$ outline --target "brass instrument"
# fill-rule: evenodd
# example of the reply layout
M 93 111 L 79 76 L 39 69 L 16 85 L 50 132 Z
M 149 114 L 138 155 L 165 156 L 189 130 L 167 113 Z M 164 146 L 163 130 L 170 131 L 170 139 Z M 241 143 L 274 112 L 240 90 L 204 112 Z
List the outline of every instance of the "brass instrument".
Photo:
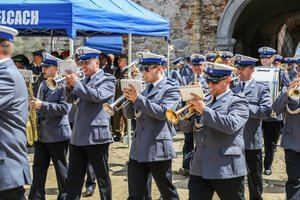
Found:
M 63 77 L 59 79 L 52 78 L 48 78 L 46 81 L 46 84 L 49 89 L 51 90 L 55 90 L 57 89 L 66 87 L 66 80 L 65 82 L 66 77 Z M 75 73 L 79 76 L 79 80 L 83 80 L 84 76 L 83 72 L 80 70 L 79 69 L 77 73 Z
M 289 98 L 290 98 L 297 101 L 298 100 L 300 99 L 300 87 L 294 87 L 296 88 L 292 88 L 288 93 Z
M 123 108 L 127 106 L 130 102 L 129 100 L 125 100 L 125 96 L 123 95 L 118 98 L 112 103 L 111 104 L 107 103 L 104 103 L 103 106 L 103 110 L 112 116 L 113 116 L 115 111 L 118 111 Z M 135 67 L 140 61 L 140 59 L 137 59 L 125 67 L 124 67 L 123 71 L 124 70 L 128 69 L 127 76 L 128 79 L 135 79 L 135 80 L 139 78 L 138 75 L 139 70 Z M 117 106 L 122 102 L 123 102 L 118 108 Z
M 173 124 L 177 124 L 180 122 L 178 121 L 186 120 L 193 116 L 195 113 L 196 115 L 196 111 L 189 112 L 185 114 L 184 115 L 185 110 L 186 110 L 191 107 L 192 104 L 188 104 L 176 111 L 171 109 L 168 109 L 166 112 L 166 117 L 169 122 Z M 209 95 L 209 91 L 208 93 L 204 94 L 204 98 L 205 97 Z M 210 103 L 211 103 L 212 99 L 208 102 L 204 104 L 207 105 Z
M 27 130 L 27 141 L 30 146 L 33 146 L 34 144 L 38 139 L 37 121 L 37 116 L 36 111 L 30 108 L 29 109 L 29 115 L 26 126 Z M 33 91 L 33 87 L 31 82 L 28 82 L 28 88 L 29 100 L 31 100 L 35 99 Z
M 300 86 L 295 86 L 297 87 L 292 88 L 288 93 L 289 98 L 291 98 L 293 100 L 298 101 L 300 98 Z M 298 108 L 295 110 L 291 110 L 287 104 L 286 106 L 287 112 L 290 114 L 296 114 L 300 113 L 300 108 Z

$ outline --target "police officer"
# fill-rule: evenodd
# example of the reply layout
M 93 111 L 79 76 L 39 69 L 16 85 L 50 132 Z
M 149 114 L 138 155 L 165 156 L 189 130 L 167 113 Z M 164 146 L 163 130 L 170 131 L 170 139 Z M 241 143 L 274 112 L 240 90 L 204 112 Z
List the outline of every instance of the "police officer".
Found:
M 175 80 L 164 77 L 164 73 L 166 60 L 163 56 L 146 52 L 139 52 L 137 53 L 141 60 L 140 70 L 143 74 L 143 78 L 148 84 L 143 92 L 138 95 L 133 86 L 129 88 L 124 89 L 124 96 L 132 102 L 123 109 L 126 118 L 132 118 L 137 117 L 136 122 L 136 128 L 135 133 L 132 139 L 132 143 L 130 151 L 130 156 L 128 164 L 128 181 L 129 195 L 128 199 L 143 199 L 144 195 L 146 191 L 149 174 L 151 173 L 154 179 L 163 199 L 179 199 L 176 188 L 172 183 L 172 169 L 171 171 L 172 160 L 176 154 L 173 146 L 172 139 L 176 132 L 173 126 L 167 122 L 165 115 L 167 109 L 176 109 L 180 102 L 179 85 Z
M 29 59 L 23 54 L 18 54 L 19 55 L 15 55 L 13 58 L 12 56 L 12 60 L 13 60 L 15 64 L 18 69 L 26 69 L 26 67 L 29 63 Z
M 29 64 L 24 67 L 28 70 L 31 70 L 33 74 L 34 75 L 36 76 L 35 81 L 33 84 L 34 97 L 35 96 L 37 96 L 38 90 L 41 83 L 45 80 L 43 76 L 42 75 L 42 69 L 41 64 L 43 60 L 43 55 L 41 54 L 45 51 L 42 49 L 40 50 L 39 50 L 32 52 L 33 58 L 33 59 L 32 63 Z
M 205 69 L 204 62 L 206 61 L 206 57 L 200 54 L 192 54 L 190 58 L 192 63 L 192 66 L 193 74 L 188 76 L 184 76 L 183 78 L 188 85 L 190 85 L 201 84 L 202 86 L 203 92 L 206 93 L 208 92 L 208 86 L 205 80 L 204 75 L 204 67 Z M 184 176 L 188 175 L 190 168 L 190 162 L 192 158 L 194 147 L 194 140 L 193 133 L 194 132 L 190 131 L 188 132 L 184 132 L 184 136 L 183 155 L 183 161 L 182 168 L 179 169 L 179 173 Z
M 287 70 L 286 68 L 288 76 L 291 81 L 297 76 L 297 73 L 295 69 L 295 62 L 296 62 L 294 58 L 288 57 L 287 57 L 283 59 L 283 61 L 287 66 Z
M 283 69 L 282 63 L 283 59 L 283 57 L 281 55 L 277 54 L 274 55 L 274 59 L 273 63 L 274 67 L 278 68 L 282 68 Z
M 104 72 L 99 67 L 99 56 L 101 52 L 98 50 L 82 46 L 77 49 L 76 52 L 79 56 L 81 68 L 85 74 L 85 78 L 81 81 L 75 73 L 72 73 L 66 76 L 68 102 L 74 102 L 75 106 L 75 112 L 73 130 L 70 142 L 70 152 L 68 176 L 67 198 L 71 200 L 80 198 L 88 161 L 91 163 L 95 172 L 101 199 L 112 199 L 111 182 L 109 175 L 108 158 L 108 154 L 109 144 L 113 142 L 113 138 L 109 129 L 110 123 L 110 117 L 103 109 L 103 103 L 112 103 L 115 93 L 116 78 L 110 74 Z
M 239 79 L 240 77 L 240 83 L 236 87 L 232 89 L 234 93 L 240 93 L 245 96 L 249 103 L 249 118 L 245 125 L 243 137 L 244 137 L 245 149 L 246 161 L 250 172 L 247 176 L 250 200 L 262 200 L 263 185 L 262 180 L 262 119 L 269 117 L 272 111 L 271 106 L 270 91 L 268 86 L 262 83 L 257 82 L 253 79 L 252 74 L 255 69 L 255 65 L 258 60 L 254 58 L 238 54 L 235 57 L 235 64 L 238 69 Z
M 173 61 L 173 68 L 170 73 L 170 77 L 173 79 L 177 80 L 178 81 L 180 85 L 186 85 L 186 84 L 183 79 L 180 73 L 180 69 L 184 67 L 184 59 L 181 57 L 178 58 Z
M 283 119 L 282 115 L 279 115 L 275 117 L 272 116 L 269 118 L 263 120 L 263 131 L 264 147 L 265 151 L 264 164 L 264 174 L 267 175 L 271 175 L 272 171 L 271 167 L 273 162 L 274 156 L 274 151 L 276 147 L 279 138 L 280 132 L 281 126 L 282 128 Z M 269 68 L 275 68 L 273 64 L 275 57 L 276 50 L 272 48 L 268 47 L 261 47 L 258 51 L 260 55 L 260 61 L 262 65 L 262 67 Z M 283 88 L 288 86 L 290 81 L 288 77 L 282 69 L 279 69 L 279 84 L 278 86 L 280 91 Z M 273 98 L 275 97 L 270 97 Z
M 214 62 L 216 58 L 217 54 L 216 56 L 216 53 L 210 52 L 205 54 L 206 60 L 208 62 Z
M 299 132 L 300 126 L 300 103 L 299 99 L 293 99 L 288 95 L 290 91 L 294 88 L 299 88 L 300 76 L 299 76 L 293 81 L 292 81 L 287 91 L 283 93 L 274 101 L 273 106 L 273 110 L 278 114 L 285 113 L 285 121 L 284 125 L 282 129 L 282 134 L 281 145 L 284 149 L 285 155 L 285 160 L 286 170 L 288 178 L 285 186 L 286 192 L 286 196 L 287 200 L 293 200 L 300 199 L 300 169 L 299 171 L 300 165 L 300 136 Z
M 232 62 L 233 57 L 233 53 L 232 53 L 229 51 L 220 51 L 221 55 L 221 63 L 222 63 L 229 66 L 233 66 L 233 60 Z
M 212 63 L 207 63 L 206 75 L 206 80 L 210 89 L 211 97 L 207 97 L 206 104 L 197 95 L 193 94 L 194 98 L 191 102 L 191 110 L 194 110 L 198 113 L 191 119 L 186 121 L 186 129 L 195 130 L 196 144 L 195 152 L 191 163 L 190 176 L 188 184 L 189 196 L 189 200 L 211 200 L 215 191 L 221 199 L 239 200 L 244 199 L 244 183 L 243 185 L 244 176 L 248 173 L 245 158 L 244 150 L 243 129 L 249 115 L 248 103 L 245 97 L 232 93 L 229 87 L 231 81 L 230 78 L 233 68 L 224 64 Z
M 38 128 L 39 136 L 38 140 L 35 145 L 35 151 L 33 165 L 33 183 L 30 189 L 29 199 L 45 199 L 45 186 L 47 174 L 51 159 L 55 168 L 58 190 L 59 190 L 58 199 L 65 199 L 67 182 L 67 159 L 66 159 L 71 130 L 68 118 L 69 107 L 65 99 L 65 88 L 61 87 L 54 90 L 49 89 L 45 80 L 41 83 L 39 91 L 38 99 L 31 100 L 30 104 L 31 108 L 38 111 L 39 121 L 38 119 L 39 124 Z M 57 71 L 57 62 L 62 60 L 46 53 L 43 53 L 44 59 L 41 65 L 43 74 L 46 79 L 51 78 L 55 80 L 60 78 Z
M 24 79 L 18 70 L 11 58 L 13 47 L 13 43 L 14 36 L 18 34 L 18 30 L 4 26 L 0 26 L 0 104 L 0 150 L 0 199 L 25 200 L 25 190 L 23 185 L 27 184 L 31 184 L 30 171 L 29 163 L 27 158 L 26 137 L 26 124 L 28 116 L 28 95 Z
M 191 61 L 190 56 L 186 56 L 185 59 L 186 59 L 186 63 L 182 68 L 181 67 L 179 71 L 181 76 L 181 77 L 186 76 L 192 75 L 193 73 L 192 68 L 191 64 L 192 65 Z

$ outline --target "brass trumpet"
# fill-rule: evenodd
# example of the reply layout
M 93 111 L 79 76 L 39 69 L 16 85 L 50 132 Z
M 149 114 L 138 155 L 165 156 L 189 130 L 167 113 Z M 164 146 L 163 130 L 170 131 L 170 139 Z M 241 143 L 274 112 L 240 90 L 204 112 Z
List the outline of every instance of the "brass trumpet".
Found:
M 296 88 L 292 88 L 288 93 L 289 98 L 290 98 L 297 101 L 298 100 L 300 99 L 300 87 L 294 87 Z
M 66 77 L 63 77 L 59 79 L 52 78 L 48 78 L 46 81 L 46 84 L 49 89 L 51 90 L 55 90 L 61 88 L 66 87 L 66 80 L 65 82 Z M 76 73 L 79 77 L 80 82 L 85 77 L 82 71 L 80 70 Z
M 108 103 L 104 103 L 103 106 L 103 110 L 112 116 L 114 115 L 114 112 L 119 110 L 127 106 L 130 102 L 129 100 L 124 101 L 119 107 L 117 107 L 125 98 L 125 96 L 123 95 L 121 96 L 117 99 L 117 100 L 110 104 Z
M 192 104 L 188 104 L 176 111 L 171 109 L 168 109 L 166 112 L 166 117 L 169 122 L 173 124 L 177 124 L 180 122 L 178 121 L 186 120 L 193 116 L 195 113 L 196 115 L 196 111 L 189 112 L 185 114 L 184 115 L 184 111 L 188 109 L 188 108 L 192 106 Z M 204 94 L 204 98 L 205 97 L 210 94 L 209 93 L 205 93 L 207 94 Z M 208 101 L 210 102 L 205 103 L 205 105 L 208 105 L 212 100 Z

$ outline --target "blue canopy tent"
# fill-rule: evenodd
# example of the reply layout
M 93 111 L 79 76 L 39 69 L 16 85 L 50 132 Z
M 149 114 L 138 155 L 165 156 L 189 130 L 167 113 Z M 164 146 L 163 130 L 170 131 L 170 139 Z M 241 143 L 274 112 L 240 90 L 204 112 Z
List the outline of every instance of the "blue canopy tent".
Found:
M 170 27 L 169 20 L 158 15 L 148 10 L 129 0 L 0 0 L 0 24 L 13 27 L 19 30 L 19 35 L 35 35 L 40 36 L 45 35 L 58 36 L 62 36 L 66 35 L 70 37 L 70 52 L 74 52 L 73 39 L 77 36 L 90 36 L 108 34 L 128 34 L 128 57 L 130 63 L 131 55 L 131 35 L 157 36 L 162 37 L 169 37 L 170 33 Z M 128 123 L 128 135 L 130 139 L 131 123 Z M 169 48 L 167 48 L 167 54 L 169 59 Z
M 116 33 L 114 34 L 129 34 L 149 36 L 158 36 L 169 37 L 169 20 L 158 15 L 148 10 L 129 0 L 0 0 L 0 24 L 10 26 L 19 30 L 22 35 L 50 35 L 51 31 L 53 35 L 67 35 L 71 38 L 75 38 L 78 35 L 88 36 L 91 35 Z

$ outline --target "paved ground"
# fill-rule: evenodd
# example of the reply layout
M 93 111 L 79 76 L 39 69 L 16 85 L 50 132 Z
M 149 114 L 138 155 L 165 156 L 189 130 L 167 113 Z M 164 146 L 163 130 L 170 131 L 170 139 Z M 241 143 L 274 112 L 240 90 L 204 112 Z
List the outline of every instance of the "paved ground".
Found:
M 128 197 L 126 171 L 127 169 L 126 162 L 128 159 L 128 154 L 129 150 L 128 147 L 120 142 L 116 142 L 111 145 L 110 150 L 109 160 L 110 172 L 112 181 L 113 193 L 113 200 L 124 200 Z M 264 200 L 285 200 L 285 195 L 284 186 L 286 179 L 285 167 L 284 162 L 284 155 L 282 150 L 283 149 L 279 148 L 275 155 L 275 159 L 273 167 L 273 174 L 270 176 L 264 176 L 264 195 L 263 193 Z M 188 177 L 181 176 L 177 172 L 180 167 L 181 167 L 182 155 L 181 151 L 183 143 L 183 134 L 178 134 L 174 139 L 174 143 L 177 153 L 178 157 L 173 162 L 173 171 L 174 175 L 173 177 L 174 183 L 178 190 L 179 195 L 181 200 L 188 200 L 188 191 L 187 187 Z M 53 166 L 50 166 L 48 174 L 46 186 L 47 200 L 56 200 L 58 192 L 56 188 L 56 181 L 55 174 Z M 153 196 L 152 194 L 154 200 L 159 198 L 159 193 L 154 183 L 153 184 Z M 93 196 L 89 198 L 83 198 L 81 199 L 93 200 L 100 199 L 98 189 Z M 33 160 L 33 154 L 29 154 L 29 158 L 31 165 Z M 248 200 L 248 190 L 246 187 L 246 196 Z M 29 191 L 29 186 L 27 186 L 27 195 Z M 218 197 L 214 197 L 214 200 L 218 200 Z

